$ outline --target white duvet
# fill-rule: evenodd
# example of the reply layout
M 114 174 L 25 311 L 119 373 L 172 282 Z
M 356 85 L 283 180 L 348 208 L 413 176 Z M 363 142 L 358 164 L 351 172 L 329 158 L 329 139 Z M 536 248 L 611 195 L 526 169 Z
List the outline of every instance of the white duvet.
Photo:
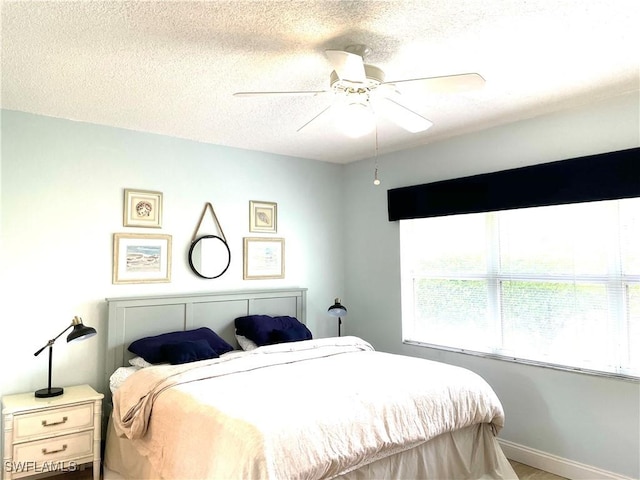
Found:
M 480 423 L 491 424 L 496 434 L 503 426 L 503 409 L 495 393 L 483 379 L 469 370 L 417 358 L 377 352 L 367 343 L 355 337 L 343 337 L 267 346 L 239 355 L 185 365 L 144 368 L 130 376 L 115 393 L 113 419 L 116 432 L 131 439 L 135 446 L 164 478 L 231 478 L 308 479 L 331 478 L 392 454 L 409 449 L 445 432 Z

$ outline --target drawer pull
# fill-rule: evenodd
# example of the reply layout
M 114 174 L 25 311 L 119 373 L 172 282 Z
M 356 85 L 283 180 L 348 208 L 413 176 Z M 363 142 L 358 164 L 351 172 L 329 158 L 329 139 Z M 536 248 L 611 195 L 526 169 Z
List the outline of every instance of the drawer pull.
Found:
M 50 423 L 47 422 L 47 420 L 43 420 L 42 422 L 42 426 L 47 427 L 63 424 L 67 422 L 68 421 L 68 417 L 66 416 L 64 416 L 61 421 Z
M 67 445 L 65 444 L 63 444 L 62 448 L 57 450 L 47 451 L 46 447 L 42 449 L 42 454 L 47 455 L 53 454 L 65 451 L 67 449 Z

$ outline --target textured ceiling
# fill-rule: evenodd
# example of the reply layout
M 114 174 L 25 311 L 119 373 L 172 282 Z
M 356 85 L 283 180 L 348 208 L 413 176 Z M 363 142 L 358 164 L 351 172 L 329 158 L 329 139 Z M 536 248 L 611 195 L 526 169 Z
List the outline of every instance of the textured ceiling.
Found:
M 354 140 L 343 135 L 325 114 L 300 132 L 295 131 L 330 104 L 330 96 L 238 98 L 231 95 L 237 91 L 268 90 L 327 90 L 332 68 L 323 51 L 365 43 L 372 51 L 366 61 L 383 69 L 388 80 L 477 72 L 487 80 L 483 89 L 474 92 L 438 94 L 407 88 L 403 93 L 403 103 L 435 124 L 426 132 L 410 134 L 382 117 L 377 122 L 378 150 L 380 154 L 419 146 L 433 141 L 595 101 L 639 89 L 640 2 L 636 0 L 554 0 L 282 1 L 136 2 L 106 1 L 2 1 L 2 108 L 201 141 L 209 143 L 341 163 L 375 155 L 375 134 Z

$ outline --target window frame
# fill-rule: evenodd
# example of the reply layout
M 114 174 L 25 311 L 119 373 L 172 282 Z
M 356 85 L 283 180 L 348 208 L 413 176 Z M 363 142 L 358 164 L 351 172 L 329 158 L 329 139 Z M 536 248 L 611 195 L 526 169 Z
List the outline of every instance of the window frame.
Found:
M 618 331 L 614 340 L 620 343 L 626 343 L 627 365 L 631 356 L 630 337 L 628 316 L 627 293 L 630 285 L 640 285 L 640 275 L 625 275 L 620 268 L 620 262 L 613 258 L 609 258 L 610 267 L 607 275 L 583 275 L 523 274 L 503 273 L 500 269 L 500 260 L 499 212 L 483 212 L 486 216 L 486 269 L 484 273 L 478 274 L 469 273 L 452 275 L 442 274 L 423 275 L 419 274 L 408 275 L 402 236 L 402 220 L 400 229 L 401 271 L 402 339 L 404 344 L 424 347 L 540 367 L 636 382 L 640 382 L 640 377 L 622 370 L 617 372 L 580 367 L 504 354 L 496 347 L 491 353 L 465 348 L 436 344 L 410 338 L 407 331 L 406 323 L 415 322 L 415 284 L 421 279 L 484 280 L 487 284 L 487 296 L 489 316 L 494 331 L 493 335 L 500 337 L 500 347 L 504 346 L 505 320 L 501 311 L 502 307 L 501 296 L 502 282 L 509 281 L 596 283 L 606 287 L 608 303 L 615 319 L 612 323 Z M 617 249 L 610 254 L 619 258 L 621 250 Z M 612 232 L 617 238 L 620 231 Z M 411 327 L 412 333 L 415 327 Z

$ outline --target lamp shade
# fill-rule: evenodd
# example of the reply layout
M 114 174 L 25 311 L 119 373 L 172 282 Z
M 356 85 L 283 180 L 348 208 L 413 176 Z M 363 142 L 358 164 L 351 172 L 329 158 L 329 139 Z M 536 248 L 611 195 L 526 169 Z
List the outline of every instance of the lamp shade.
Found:
M 73 329 L 67 337 L 67 342 L 79 340 L 83 340 L 91 337 L 97 334 L 96 329 L 84 325 L 81 318 L 76 316 L 72 321 Z
M 328 308 L 328 311 L 329 315 L 336 317 L 343 317 L 347 315 L 347 309 L 340 303 L 340 299 L 339 298 L 335 298 L 334 304 Z

